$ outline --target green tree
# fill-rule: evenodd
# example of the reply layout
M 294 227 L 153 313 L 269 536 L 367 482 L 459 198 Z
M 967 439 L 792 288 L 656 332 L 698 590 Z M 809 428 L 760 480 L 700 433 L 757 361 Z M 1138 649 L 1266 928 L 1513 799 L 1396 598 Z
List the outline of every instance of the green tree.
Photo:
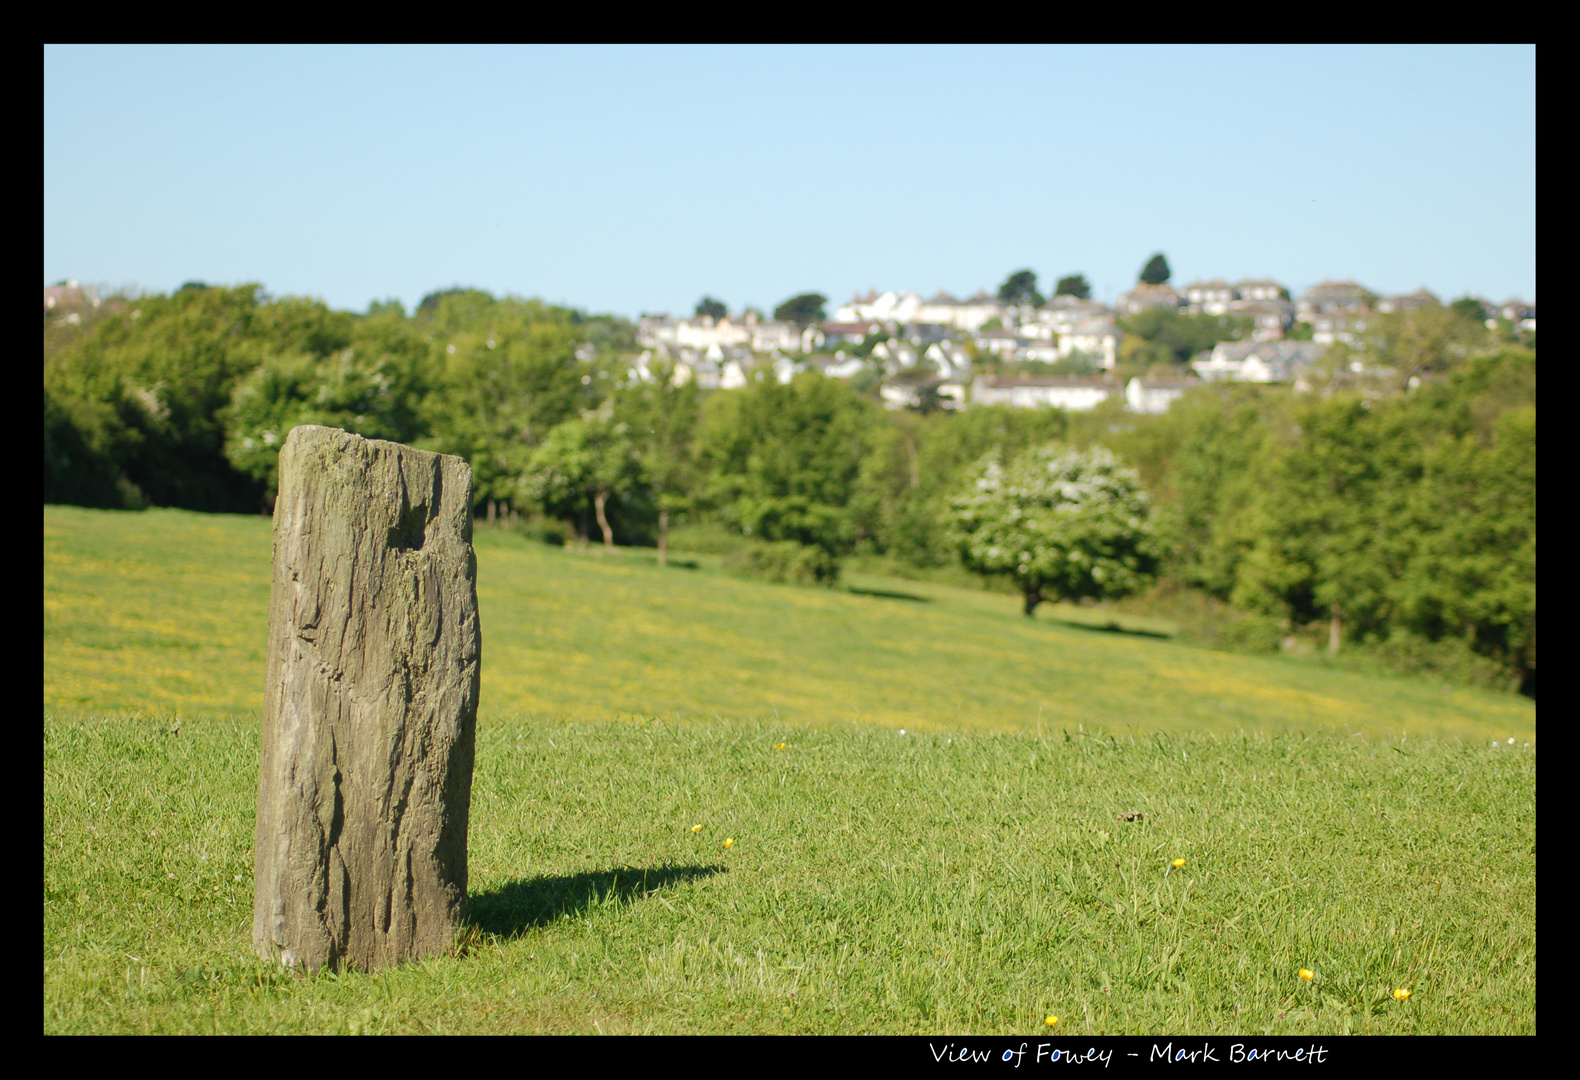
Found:
M 500 300 L 470 290 L 444 294 L 415 323 L 424 333 L 434 363 L 434 387 L 422 404 L 427 435 L 423 447 L 464 457 L 472 464 L 477 499 L 512 504 L 525 494 L 521 485 L 532 453 L 555 426 L 598 407 L 608 394 L 613 380 L 603 361 L 583 362 L 575 356 L 581 334 L 569 311 L 532 301 Z
M 792 297 L 774 309 L 774 318 L 779 321 L 792 323 L 803 326 L 826 320 L 825 307 L 827 297 L 818 293 L 803 293 Z
M 1128 345 L 1130 355 L 1134 356 L 1138 351 L 1154 362 L 1183 364 L 1222 341 L 1242 340 L 1254 326 L 1251 319 L 1205 314 L 1191 314 L 1161 309 L 1148 309 L 1120 320 L 1118 325 L 1127 335 L 1123 348 Z M 1149 348 L 1142 348 L 1143 341 Z
M 1276 458 L 1278 437 L 1292 425 L 1286 416 L 1291 398 L 1285 393 L 1252 384 L 1212 384 L 1193 391 L 1150 425 L 1167 445 L 1155 468 L 1158 497 L 1157 525 L 1170 555 L 1169 573 L 1221 600 L 1227 600 L 1235 586 L 1240 562 L 1256 539 L 1250 512 L 1266 483 L 1266 467 Z
M 696 303 L 694 314 L 700 317 L 707 317 L 717 321 L 723 319 L 727 314 L 727 306 L 721 301 L 706 295 Z
M 1153 255 L 1142 268 L 1139 277 L 1140 282 L 1150 285 L 1163 285 L 1171 278 L 1171 271 L 1164 254 L 1160 252 Z
M 531 454 L 523 484 L 530 496 L 555 515 L 575 517 L 590 502 L 607 551 L 614 550 L 614 537 L 608 514 L 610 499 L 629 500 L 641 487 L 644 480 L 640 456 L 629 425 L 615 417 L 611 401 L 598 410 L 556 426 Z
M 1412 310 L 1377 315 L 1369 318 L 1364 334 L 1367 349 L 1374 352 L 1378 363 L 1396 369 L 1403 380 L 1413 376 L 1441 375 L 1464 365 L 1468 357 L 1485 351 L 1495 341 L 1495 334 L 1488 331 L 1478 313 L 1466 319 L 1452 308 L 1435 304 Z
M 1043 296 L 1037 291 L 1037 276 L 1031 269 L 1023 269 L 1013 273 L 999 286 L 998 297 L 1004 303 L 1017 306 L 1027 304 L 1036 307 L 1041 307 L 1045 301 Z
M 1374 399 L 1351 392 L 1300 404 L 1292 427 L 1265 468 L 1249 531 L 1256 539 L 1239 564 L 1232 598 L 1236 605 L 1303 623 L 1327 619 L 1332 649 L 1342 640 L 1386 642 L 1397 633 L 1414 632 L 1434 642 L 1457 639 L 1469 650 L 1534 679 L 1535 512 L 1534 355 L 1518 350 L 1474 357 L 1444 379 L 1424 383 L 1414 395 Z
M 1016 456 L 1006 468 L 995 455 L 983 462 L 971 490 L 954 500 L 954 531 L 964 565 L 978 574 L 1009 577 L 1022 592 L 1027 617 L 1042 600 L 1119 598 L 1142 588 L 1156 573 L 1159 559 L 1148 519 L 1150 502 L 1133 470 L 1123 467 L 1111 452 L 1101 447 L 1079 452 L 1050 445 Z
M 627 423 L 638 455 L 644 481 L 656 499 L 658 510 L 658 563 L 666 566 L 668 533 L 672 514 L 691 507 L 697 480 L 696 435 L 700 409 L 699 391 L 695 379 L 676 385 L 672 364 L 655 366 L 653 382 L 638 382 L 615 393 L 615 414 Z
M 1401 405 L 1416 425 L 1434 429 L 1424 448 L 1419 481 L 1406 491 L 1406 509 L 1390 526 L 1415 537 L 1408 569 L 1396 580 L 1392 593 L 1401 625 L 1433 641 L 1454 639 L 1518 675 L 1524 692 L 1534 696 L 1536 612 L 1536 428 L 1534 354 L 1520 349 L 1508 349 L 1474 358 L 1444 381 L 1425 384 L 1413 399 Z
M 236 383 L 273 355 L 327 356 L 350 345 L 354 317 L 311 300 L 266 298 L 257 284 L 232 288 L 192 286 L 169 296 L 143 296 L 96 323 L 89 332 L 62 343 L 45 361 L 44 380 L 52 453 L 46 455 L 46 498 L 89 498 L 98 505 L 161 505 L 213 511 L 256 511 L 264 505 L 262 484 L 234 468 L 226 456 L 223 414 Z M 79 469 L 94 493 L 91 497 L 70 471 Z
M 1091 295 L 1091 287 L 1085 275 L 1080 273 L 1062 277 L 1058 280 L 1054 296 L 1067 295 L 1082 299 L 1089 299 Z
M 709 398 L 701 430 L 701 457 L 705 469 L 708 499 L 728 524 L 748 536 L 772 541 L 787 540 L 820 547 L 835 556 L 851 549 L 855 536 L 850 507 L 863 454 L 865 430 L 873 423 L 873 409 L 842 382 L 808 372 L 782 385 L 771 378 L 758 378 L 743 389 Z
M 1454 301 L 1449 305 L 1449 309 L 1460 318 L 1478 323 L 1482 323 L 1487 317 L 1485 307 L 1481 301 L 1473 297 L 1467 296 Z
M 1065 436 L 1068 416 L 1061 410 L 1029 410 L 998 406 L 978 406 L 962 412 L 940 411 L 924 415 L 886 410 L 869 430 L 852 507 L 857 543 L 863 549 L 890 554 L 916 566 L 943 566 L 953 560 L 955 553 L 949 534 L 950 500 L 977 462 L 992 451 L 1008 459 L 1025 448 Z

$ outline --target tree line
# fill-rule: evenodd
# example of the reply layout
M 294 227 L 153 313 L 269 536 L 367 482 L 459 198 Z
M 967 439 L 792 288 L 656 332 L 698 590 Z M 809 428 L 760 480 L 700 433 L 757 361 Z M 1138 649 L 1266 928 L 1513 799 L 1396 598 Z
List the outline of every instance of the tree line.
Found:
M 1535 691 L 1535 354 L 1445 307 L 1377 318 L 1364 345 L 1369 362 L 1395 373 L 1386 387 L 1351 377 L 1347 350 L 1336 347 L 1315 392 L 1215 383 L 1191 391 L 1163 416 L 1136 416 L 1109 406 L 1084 414 L 998 408 L 886 411 L 872 393 L 808 372 L 782 384 L 767 374 L 737 391 L 708 392 L 667 377 L 632 381 L 633 326 L 625 320 L 461 288 L 431 295 L 409 314 L 393 302 L 350 314 L 307 299 L 268 297 L 260 288 L 191 286 L 170 295 L 112 299 L 75 324 L 45 316 L 44 501 L 126 509 L 152 505 L 227 512 L 267 512 L 272 504 L 279 444 L 293 425 L 314 422 L 462 456 L 473 465 L 480 518 L 555 523 L 588 543 L 665 545 L 674 523 L 708 521 L 754 542 L 755 559 L 809 580 L 834 580 L 841 558 L 872 554 L 917 571 L 963 566 L 1022 591 L 1029 609 L 1042 599 L 1102 599 L 1162 586 L 1209 599 L 1234 615 L 1247 647 L 1273 648 L 1291 633 L 1325 634 L 1333 643 L 1389 650 L 1409 667 L 1449 667 L 1465 658 Z

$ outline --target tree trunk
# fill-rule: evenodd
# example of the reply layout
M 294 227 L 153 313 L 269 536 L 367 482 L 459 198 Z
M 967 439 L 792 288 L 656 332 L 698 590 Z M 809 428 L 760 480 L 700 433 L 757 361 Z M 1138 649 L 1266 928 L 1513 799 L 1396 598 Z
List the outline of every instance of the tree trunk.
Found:
M 1334 606 L 1331 610 L 1329 637 L 1327 650 L 1329 655 L 1335 655 L 1339 652 L 1341 637 L 1341 610 Z
M 658 564 L 661 566 L 667 565 L 667 537 L 669 522 L 669 511 L 666 509 L 659 512 Z
M 594 507 L 598 524 L 602 533 L 606 551 L 613 552 L 614 548 L 612 536 L 612 530 L 609 525 L 605 513 L 605 505 L 609 496 L 609 491 L 604 488 L 598 488 L 594 494 Z
M 487 522 L 491 525 L 495 522 L 496 510 L 496 506 L 494 498 L 487 501 Z
M 1032 617 L 1036 606 L 1044 600 L 1039 588 L 1027 588 L 1023 590 L 1024 594 L 1024 614 L 1028 617 Z
M 254 948 L 261 956 L 312 970 L 348 966 L 365 971 L 447 951 L 461 925 L 467 890 L 467 836 L 480 666 L 480 637 L 472 545 L 473 476 L 465 461 L 315 425 L 292 429 L 280 453 L 280 489 L 274 520 L 273 570 L 255 836 Z

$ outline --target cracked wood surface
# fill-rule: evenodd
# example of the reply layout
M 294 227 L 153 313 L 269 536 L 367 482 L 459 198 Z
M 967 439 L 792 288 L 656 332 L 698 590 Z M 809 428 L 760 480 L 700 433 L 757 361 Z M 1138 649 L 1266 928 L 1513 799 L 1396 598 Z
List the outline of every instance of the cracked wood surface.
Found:
M 260 954 L 315 971 L 323 967 L 379 968 L 449 949 L 463 916 L 467 884 L 467 832 L 480 668 L 480 638 L 471 532 L 472 475 L 464 460 L 309 424 L 292 429 L 282 448 L 274 520 L 273 579 L 255 846 L 254 947 Z

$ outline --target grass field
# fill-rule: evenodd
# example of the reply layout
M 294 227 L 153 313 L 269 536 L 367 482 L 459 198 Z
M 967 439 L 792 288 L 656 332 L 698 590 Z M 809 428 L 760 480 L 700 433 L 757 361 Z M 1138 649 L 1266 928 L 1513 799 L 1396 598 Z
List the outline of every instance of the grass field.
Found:
M 663 570 L 643 551 L 600 559 L 483 532 L 477 539 L 485 666 L 472 816 L 470 923 L 459 955 L 375 975 L 291 976 L 250 958 L 252 816 L 271 545 L 268 520 L 159 511 L 124 514 L 45 509 L 44 1027 L 47 1032 L 175 1031 L 1010 1032 L 1038 1030 L 1051 1012 L 1066 1033 L 1534 1032 L 1534 704 L 1515 696 L 1337 671 L 1309 661 L 1221 654 L 1174 644 L 1140 621 L 1121 633 L 1076 625 L 1084 610 L 1023 619 L 1013 597 L 855 575 L 840 592 L 737 581 L 700 556 Z

